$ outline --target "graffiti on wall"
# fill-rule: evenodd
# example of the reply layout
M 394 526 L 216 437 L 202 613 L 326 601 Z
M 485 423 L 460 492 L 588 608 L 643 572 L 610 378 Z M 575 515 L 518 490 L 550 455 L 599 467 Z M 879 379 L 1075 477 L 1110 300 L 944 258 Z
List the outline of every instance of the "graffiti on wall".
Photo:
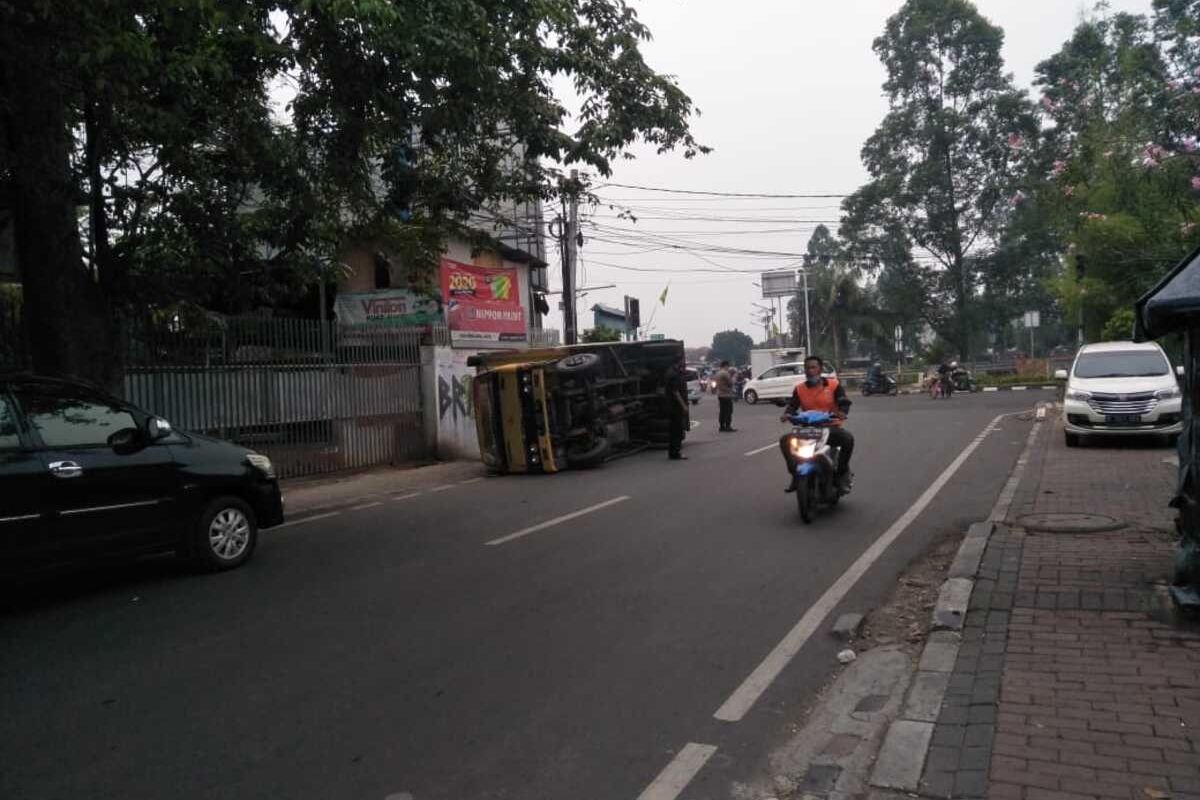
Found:
M 444 458 L 478 458 L 478 443 L 474 415 L 473 386 L 474 369 L 466 365 L 469 353 L 439 347 L 436 357 L 436 379 L 438 419 L 437 426 L 437 443 L 439 455 Z
M 461 418 L 473 420 L 473 407 L 472 378 L 470 374 L 462 375 L 456 374 L 452 369 L 438 372 L 438 391 L 439 419 L 444 422 L 448 414 L 455 423 Z

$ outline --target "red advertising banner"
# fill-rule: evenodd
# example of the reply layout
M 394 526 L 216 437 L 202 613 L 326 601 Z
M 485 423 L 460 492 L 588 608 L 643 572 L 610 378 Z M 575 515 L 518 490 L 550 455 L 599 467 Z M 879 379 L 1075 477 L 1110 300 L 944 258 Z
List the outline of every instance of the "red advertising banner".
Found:
M 452 343 L 475 343 L 523 341 L 527 339 L 525 315 L 520 300 L 520 291 L 517 271 L 512 269 L 480 267 L 443 258 L 440 265 L 442 290 Z

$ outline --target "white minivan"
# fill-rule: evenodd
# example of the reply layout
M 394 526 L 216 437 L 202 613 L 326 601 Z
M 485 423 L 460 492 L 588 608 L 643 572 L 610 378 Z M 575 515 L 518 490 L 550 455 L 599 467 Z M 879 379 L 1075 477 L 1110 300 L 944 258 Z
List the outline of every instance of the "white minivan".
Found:
M 1182 397 L 1177 378 L 1183 367 L 1173 370 L 1165 353 L 1156 343 L 1138 343 L 1122 341 L 1084 345 L 1079 351 L 1070 371 L 1059 370 L 1055 378 L 1067 380 L 1063 406 L 1063 422 L 1067 447 L 1078 446 L 1083 437 L 1152 434 L 1172 439 L 1182 431 Z

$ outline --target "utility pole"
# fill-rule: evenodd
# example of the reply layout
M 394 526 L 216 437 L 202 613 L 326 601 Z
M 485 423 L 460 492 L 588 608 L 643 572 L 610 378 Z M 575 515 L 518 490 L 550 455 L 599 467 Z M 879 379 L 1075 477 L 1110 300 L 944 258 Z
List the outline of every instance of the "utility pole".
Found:
M 803 267 L 799 270 L 802 274 L 802 286 L 804 305 L 805 333 L 805 353 L 806 357 L 812 354 L 809 309 L 809 302 L 807 278 L 807 268 Z
M 572 170 L 569 184 L 564 185 L 562 235 L 560 239 L 560 249 L 562 257 L 564 340 L 567 345 L 577 344 L 576 289 L 575 277 L 576 273 L 578 223 L 578 193 L 577 188 L 578 174 L 577 170 Z

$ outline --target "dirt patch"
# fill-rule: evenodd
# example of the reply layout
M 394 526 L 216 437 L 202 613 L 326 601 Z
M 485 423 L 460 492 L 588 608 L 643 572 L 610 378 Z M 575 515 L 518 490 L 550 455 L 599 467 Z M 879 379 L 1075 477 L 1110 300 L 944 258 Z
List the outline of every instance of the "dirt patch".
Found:
M 896 588 L 885 604 L 868 615 L 859 637 L 859 649 L 889 644 L 923 642 L 929 633 L 932 613 L 941 585 L 963 539 L 962 533 L 951 533 L 937 540 L 931 548 L 908 565 L 897 581 Z

